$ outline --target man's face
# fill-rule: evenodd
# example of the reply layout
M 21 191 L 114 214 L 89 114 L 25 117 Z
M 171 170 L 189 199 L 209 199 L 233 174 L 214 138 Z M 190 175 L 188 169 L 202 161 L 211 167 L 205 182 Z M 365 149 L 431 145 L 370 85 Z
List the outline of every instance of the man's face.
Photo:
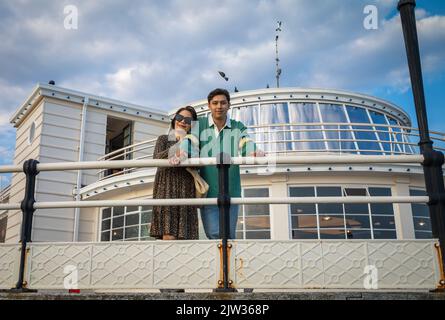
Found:
M 208 104 L 208 106 L 211 112 L 213 119 L 218 120 L 225 120 L 228 111 L 230 106 L 228 101 L 225 95 L 217 95 L 212 98 L 212 99 Z

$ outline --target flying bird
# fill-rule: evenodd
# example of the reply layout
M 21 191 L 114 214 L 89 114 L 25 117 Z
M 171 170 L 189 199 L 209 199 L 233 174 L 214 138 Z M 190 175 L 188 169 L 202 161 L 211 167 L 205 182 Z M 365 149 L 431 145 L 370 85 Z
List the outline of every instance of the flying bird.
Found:
M 221 75 L 219 76 L 223 77 L 227 82 L 229 80 L 228 76 L 227 78 L 224 72 L 220 71 L 217 72 Z
M 281 28 L 282 21 L 281 23 L 281 21 L 277 21 L 277 26 L 276 31 L 282 31 Z

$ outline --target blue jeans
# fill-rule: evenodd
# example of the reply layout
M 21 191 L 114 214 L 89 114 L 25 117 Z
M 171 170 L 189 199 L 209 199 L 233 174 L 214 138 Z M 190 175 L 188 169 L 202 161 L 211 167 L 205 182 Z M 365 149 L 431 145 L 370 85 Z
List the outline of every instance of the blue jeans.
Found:
M 218 206 L 204 206 L 200 209 L 201 213 L 201 217 L 203 225 L 206 235 L 208 239 L 220 239 L 219 228 L 219 210 Z M 231 205 L 230 210 L 229 239 L 236 239 L 236 229 L 238 217 L 238 213 L 239 205 Z

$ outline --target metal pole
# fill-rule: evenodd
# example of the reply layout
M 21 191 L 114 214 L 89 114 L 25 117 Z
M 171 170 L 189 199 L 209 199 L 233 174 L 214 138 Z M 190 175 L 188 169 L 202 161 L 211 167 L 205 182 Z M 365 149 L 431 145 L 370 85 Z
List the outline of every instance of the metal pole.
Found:
M 442 260 L 442 271 L 445 273 L 445 192 L 442 165 L 444 164 L 444 154 L 433 149 L 433 143 L 430 138 L 429 133 L 424 93 L 421 65 L 416 25 L 415 13 L 414 9 L 416 4 L 415 0 L 400 0 L 398 4 L 398 9 L 400 13 L 404 37 L 413 94 L 420 137 L 419 148 L 425 159 L 423 163 L 423 167 L 425 179 L 426 190 L 430 200 L 428 204 L 430 214 L 433 238 L 439 238 Z M 441 279 L 441 285 L 445 287 L 445 279 Z
M 37 169 L 38 160 L 30 159 L 23 164 L 23 171 L 26 175 L 26 180 L 25 195 L 21 204 L 21 208 L 23 215 L 23 219 L 21 229 L 21 250 L 19 272 L 19 278 L 15 288 L 12 288 L 11 291 L 18 292 L 37 292 L 37 290 L 33 290 L 26 288 L 26 284 L 24 280 L 24 274 L 27 251 L 27 243 L 31 241 L 32 225 L 35 199 L 34 197 L 35 193 L 36 175 L 39 173 Z
M 229 248 L 228 244 L 230 221 L 230 207 L 229 180 L 229 169 L 231 161 L 231 158 L 229 154 L 221 152 L 217 157 L 217 164 L 219 179 L 219 190 L 217 203 L 219 208 L 219 231 L 222 244 L 223 276 L 222 285 L 224 286 L 216 289 L 217 292 L 235 292 L 234 288 L 229 287 L 229 269 L 228 252 Z

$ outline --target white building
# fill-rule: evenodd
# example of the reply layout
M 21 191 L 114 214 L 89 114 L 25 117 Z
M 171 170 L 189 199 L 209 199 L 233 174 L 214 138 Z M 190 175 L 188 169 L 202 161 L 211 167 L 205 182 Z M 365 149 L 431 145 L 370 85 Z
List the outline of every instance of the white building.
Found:
M 386 101 L 365 95 L 334 90 L 289 88 L 271 88 L 232 94 L 231 117 L 246 124 L 256 142 L 269 154 L 306 154 L 309 159 L 320 154 L 378 154 L 383 155 L 417 153 L 418 132 L 412 125 L 409 116 L 400 108 Z M 14 164 L 21 164 L 30 157 L 43 163 L 48 162 L 137 159 L 150 158 L 157 136 L 167 132 L 173 111 L 167 112 L 45 84 L 39 84 L 11 118 L 11 123 L 17 129 Z M 240 239 L 404 239 L 431 238 L 431 228 L 427 206 L 419 204 L 314 204 L 301 205 L 247 205 L 241 208 L 237 232 Z M 262 168 L 241 166 L 243 197 L 262 196 L 337 196 L 342 197 L 391 195 L 395 196 L 420 195 L 425 194 L 423 171 L 419 164 L 309 165 L 278 166 L 260 175 L 257 171 Z M 110 208 L 36 210 L 32 230 L 32 242 L 149 240 L 150 207 L 116 207 Z M 61 201 L 77 199 L 82 200 L 151 198 L 155 169 L 136 169 L 126 168 L 121 170 L 41 172 L 37 177 L 36 201 Z M 22 216 L 20 210 L 0 211 L 0 241 L 15 243 L 19 242 Z M 0 193 L 1 202 L 19 203 L 24 197 L 25 177 L 22 172 L 12 176 L 11 185 Z M 445 134 L 431 132 L 435 147 L 443 151 Z M 208 112 L 206 99 L 191 104 L 201 116 Z

